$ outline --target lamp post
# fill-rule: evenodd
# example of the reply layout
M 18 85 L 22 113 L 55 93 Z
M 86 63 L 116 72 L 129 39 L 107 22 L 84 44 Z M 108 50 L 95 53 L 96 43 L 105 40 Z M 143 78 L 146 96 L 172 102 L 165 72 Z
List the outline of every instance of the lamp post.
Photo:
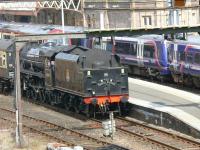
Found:
M 64 21 L 64 5 L 63 7 L 64 3 L 64 0 L 61 0 L 61 12 L 62 26 L 62 32 L 65 33 L 64 26 L 65 22 Z M 65 45 L 65 37 L 63 37 L 63 45 Z
M 16 144 L 18 148 L 23 148 L 24 146 L 24 142 L 22 128 L 22 110 L 21 93 L 20 70 L 20 56 L 19 58 L 20 49 L 23 47 L 24 43 L 17 43 L 16 41 L 15 45 L 16 43 L 16 58 L 15 65 L 16 63 L 15 73 L 16 83 L 15 81 L 16 103 Z

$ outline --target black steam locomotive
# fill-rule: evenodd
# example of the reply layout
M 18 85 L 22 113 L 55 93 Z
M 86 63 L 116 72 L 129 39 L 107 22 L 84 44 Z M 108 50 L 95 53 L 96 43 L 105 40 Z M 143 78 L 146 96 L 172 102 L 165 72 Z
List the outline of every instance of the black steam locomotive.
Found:
M 95 116 L 96 113 L 106 113 L 110 111 L 116 111 L 120 113 L 126 110 L 126 103 L 128 99 L 128 77 L 127 70 L 119 64 L 119 58 L 111 53 L 103 50 L 91 49 L 75 46 L 58 46 L 53 43 L 48 43 L 40 45 L 33 43 L 28 43 L 23 48 L 20 55 L 22 92 L 28 98 L 54 105 L 60 104 L 67 109 L 70 109 L 78 113 L 81 112 L 89 116 Z M 5 69 L 10 70 L 8 65 Z M 4 68 L 0 68 L 1 71 Z M 15 55 L 12 54 L 11 57 Z

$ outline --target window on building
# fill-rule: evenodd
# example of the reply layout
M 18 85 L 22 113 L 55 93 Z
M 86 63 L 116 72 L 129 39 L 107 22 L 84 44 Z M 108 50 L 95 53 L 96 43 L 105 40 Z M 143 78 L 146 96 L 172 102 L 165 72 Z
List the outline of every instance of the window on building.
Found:
M 143 16 L 144 25 L 152 25 L 152 21 L 151 16 Z
M 172 0 L 167 0 L 168 4 L 168 7 L 172 7 Z
M 91 19 L 89 15 L 88 14 L 87 19 L 88 27 L 91 27 Z
M 144 47 L 144 51 L 143 56 L 149 58 L 154 58 L 155 52 L 154 46 L 153 45 L 149 45 L 145 44 Z
M 185 5 L 185 0 L 175 0 L 174 2 L 174 6 L 177 7 L 184 7 Z
M 96 18 L 95 14 L 92 14 L 92 22 L 91 20 L 92 24 L 92 27 L 95 27 L 96 22 Z
M 196 53 L 194 58 L 194 62 L 197 64 L 200 64 L 200 53 Z

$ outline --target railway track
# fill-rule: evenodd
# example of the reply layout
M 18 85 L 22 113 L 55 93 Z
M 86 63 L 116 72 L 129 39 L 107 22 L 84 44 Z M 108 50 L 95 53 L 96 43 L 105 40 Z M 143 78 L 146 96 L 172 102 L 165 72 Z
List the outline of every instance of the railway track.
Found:
M 84 149 L 90 150 L 97 149 L 105 149 L 107 148 L 113 150 L 111 149 L 121 150 L 125 149 L 125 148 L 114 145 L 108 142 L 102 141 L 98 139 L 88 136 L 78 132 L 49 122 L 31 117 L 32 116 L 23 115 L 23 126 L 32 130 L 39 133 L 55 139 L 64 143 L 69 146 L 80 145 L 84 147 Z M 0 118 L 7 121 L 12 122 L 10 123 L 15 123 L 15 112 L 13 111 L 8 109 L 0 108 Z
M 161 149 L 174 150 L 200 150 L 200 142 L 184 137 L 180 135 L 168 132 L 151 126 L 124 118 L 120 117 L 115 117 L 117 133 L 118 132 L 120 132 L 120 134 L 126 135 L 130 137 L 137 138 L 153 145 L 155 145 Z M 63 109 L 48 105 L 44 104 L 43 106 L 54 110 L 55 111 L 69 115 L 73 116 L 74 114 L 75 113 L 72 113 Z M 102 121 L 101 120 L 93 119 L 89 119 L 92 121 L 100 126 L 101 126 Z M 78 114 L 75 114 L 75 116 L 75 117 L 83 119 L 86 119 L 86 117 L 82 115 Z M 40 104 L 36 102 L 32 103 L 38 104 Z
M 117 127 L 116 127 L 118 131 L 123 132 L 128 135 L 131 136 L 133 135 L 139 137 L 143 140 L 148 141 L 153 143 L 151 144 L 156 144 L 164 149 L 183 150 L 200 150 L 200 142 L 181 136 L 177 134 L 172 133 L 144 124 L 130 120 L 120 117 L 116 117 L 115 119 Z

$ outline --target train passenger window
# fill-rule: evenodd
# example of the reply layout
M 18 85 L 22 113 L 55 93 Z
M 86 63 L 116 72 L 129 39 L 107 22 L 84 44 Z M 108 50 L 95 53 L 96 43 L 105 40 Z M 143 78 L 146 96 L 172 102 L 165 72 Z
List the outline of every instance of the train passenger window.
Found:
M 193 63 L 193 53 L 188 53 L 187 56 L 187 63 Z
M 6 64 L 6 62 L 4 58 L 2 63 L 4 67 Z
M 129 53 L 135 56 L 137 55 L 137 43 L 133 43 L 132 45 L 131 43 L 131 53 Z
M 2 66 L 2 57 L 0 57 L 0 66 Z
M 154 58 L 155 53 L 154 55 L 155 52 L 154 47 L 153 45 L 144 45 L 144 54 L 143 52 L 144 57 L 150 58 Z
M 198 64 L 200 64 L 200 53 L 196 53 L 194 58 L 194 62 Z
M 2 58 L 2 67 L 6 68 L 6 55 L 3 55 Z
M 170 45 L 167 49 L 168 59 L 169 62 L 172 62 L 173 58 L 173 50 Z
M 179 61 L 185 61 L 185 53 L 183 52 L 179 52 Z
M 124 43 L 116 42 L 115 48 L 116 46 L 116 51 L 117 53 L 126 54 L 130 54 L 131 46 L 130 48 L 130 43 Z

